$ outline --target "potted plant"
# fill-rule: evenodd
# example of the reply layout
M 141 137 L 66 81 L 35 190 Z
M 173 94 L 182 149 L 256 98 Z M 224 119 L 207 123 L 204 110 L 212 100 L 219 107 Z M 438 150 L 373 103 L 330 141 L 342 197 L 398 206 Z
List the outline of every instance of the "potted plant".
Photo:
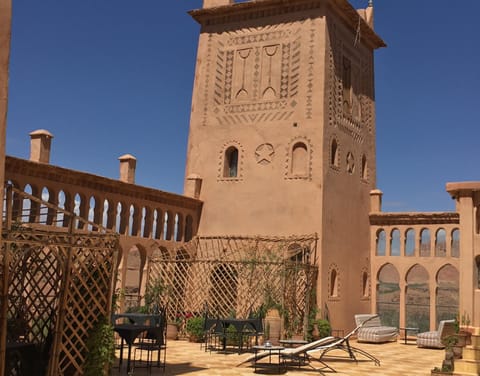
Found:
M 186 321 L 186 325 L 185 330 L 188 335 L 191 342 L 200 342 L 203 340 L 204 332 L 204 318 L 202 317 L 191 317 Z
M 324 319 L 316 319 L 315 322 L 316 333 L 318 337 L 318 339 L 326 337 L 331 335 L 331 326 L 328 320 Z

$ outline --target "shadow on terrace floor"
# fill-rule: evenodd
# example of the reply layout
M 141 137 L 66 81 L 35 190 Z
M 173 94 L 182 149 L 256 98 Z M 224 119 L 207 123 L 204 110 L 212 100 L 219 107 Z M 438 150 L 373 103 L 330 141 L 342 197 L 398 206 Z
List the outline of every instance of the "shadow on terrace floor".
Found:
M 404 344 L 400 342 L 381 344 L 365 344 L 352 341 L 352 345 L 360 348 L 370 353 L 380 359 L 381 363 L 380 367 L 375 366 L 373 362 L 364 360 L 360 358 L 358 363 L 347 360 L 328 360 L 327 363 L 335 369 L 337 373 L 323 371 L 325 375 L 340 376 L 364 376 L 371 375 L 394 376 L 430 376 L 430 370 L 436 366 L 440 366 L 444 355 L 444 350 L 424 349 L 418 348 L 413 344 Z M 182 341 L 169 341 L 167 345 L 167 358 L 165 374 L 162 369 L 153 368 L 151 375 L 163 375 L 167 376 L 176 375 L 209 376 L 235 376 L 254 375 L 254 368 L 248 364 L 236 367 L 238 364 L 251 354 L 205 352 L 199 344 Z M 284 374 L 292 376 L 306 376 L 319 375 L 320 373 L 306 367 L 300 368 L 290 368 Z M 112 372 L 113 376 L 127 375 L 124 361 L 122 370 L 114 368 Z M 139 376 L 148 375 L 146 369 L 135 369 L 132 376 Z M 319 363 L 312 364 L 319 367 Z

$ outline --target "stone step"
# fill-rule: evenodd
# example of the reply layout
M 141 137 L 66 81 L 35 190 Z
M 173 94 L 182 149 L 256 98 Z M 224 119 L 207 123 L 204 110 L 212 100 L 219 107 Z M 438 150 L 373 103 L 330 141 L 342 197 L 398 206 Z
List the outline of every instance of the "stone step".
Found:
M 471 346 L 467 346 L 463 348 L 462 354 L 462 358 L 468 360 L 476 361 L 480 361 L 480 348 L 475 348 Z
M 480 373 L 480 362 L 475 361 L 473 360 L 463 359 L 459 359 L 454 361 L 454 371 L 455 373 L 466 374 L 470 374 L 479 375 Z
M 480 348 L 480 335 L 472 335 L 471 338 L 471 346 L 475 348 Z

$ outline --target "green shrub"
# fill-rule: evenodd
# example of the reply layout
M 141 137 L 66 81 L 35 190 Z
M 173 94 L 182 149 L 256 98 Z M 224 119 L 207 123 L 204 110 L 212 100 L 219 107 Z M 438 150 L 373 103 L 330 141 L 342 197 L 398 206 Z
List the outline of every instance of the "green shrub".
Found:
M 319 319 L 315 321 L 315 325 L 316 324 L 318 330 L 319 338 L 323 338 L 328 336 L 331 335 L 331 327 L 330 322 L 324 319 Z
M 187 333 L 191 339 L 196 341 L 200 341 L 203 339 L 204 329 L 204 318 L 202 317 L 192 317 L 187 320 L 185 329 Z
M 87 348 L 87 353 L 84 366 L 84 376 L 94 376 L 107 375 L 108 369 L 113 363 L 115 355 L 114 331 L 112 326 L 104 316 L 93 328 L 89 333 L 89 337 L 86 344 Z

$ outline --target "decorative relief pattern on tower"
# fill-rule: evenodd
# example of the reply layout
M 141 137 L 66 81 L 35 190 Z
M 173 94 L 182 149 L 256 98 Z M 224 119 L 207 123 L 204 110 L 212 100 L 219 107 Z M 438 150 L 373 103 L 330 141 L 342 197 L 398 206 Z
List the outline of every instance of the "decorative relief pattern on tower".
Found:
M 205 71 L 205 83 L 204 100 L 203 117 L 202 126 L 206 126 L 207 122 L 208 104 L 209 83 L 210 81 L 210 63 L 211 59 L 212 41 L 212 36 L 210 33 L 208 37 L 207 48 L 207 61 Z
M 307 81 L 306 109 L 306 119 L 312 119 L 313 101 L 313 93 L 314 71 L 314 65 L 315 59 L 314 55 L 315 49 L 315 23 L 312 18 L 311 24 L 309 44 L 308 66 Z
M 292 24 L 286 25 L 263 27 L 253 31 L 249 28 L 218 38 L 215 66 L 213 70 L 214 78 L 213 101 L 213 112 L 218 123 L 231 125 L 242 124 L 250 124 L 256 122 L 270 122 L 288 120 L 293 116 L 297 105 L 295 98 L 299 92 L 301 33 L 299 28 L 294 30 Z
M 328 84 L 329 96 L 328 100 L 329 114 L 329 123 L 331 127 L 337 128 L 352 138 L 355 142 L 362 144 L 365 140 L 365 129 L 372 133 L 373 127 L 373 109 L 374 103 L 373 92 L 372 65 L 366 49 L 362 46 L 353 47 L 348 42 L 342 43 L 342 39 L 348 41 L 348 34 L 342 35 L 335 25 L 331 25 L 329 30 L 328 73 Z

